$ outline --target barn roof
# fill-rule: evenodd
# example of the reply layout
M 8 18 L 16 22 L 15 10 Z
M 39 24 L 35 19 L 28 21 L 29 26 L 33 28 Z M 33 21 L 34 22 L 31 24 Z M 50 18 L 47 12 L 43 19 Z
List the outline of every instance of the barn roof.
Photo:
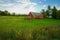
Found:
M 30 13 L 34 16 L 39 16 L 43 14 L 40 13 L 32 12 Z

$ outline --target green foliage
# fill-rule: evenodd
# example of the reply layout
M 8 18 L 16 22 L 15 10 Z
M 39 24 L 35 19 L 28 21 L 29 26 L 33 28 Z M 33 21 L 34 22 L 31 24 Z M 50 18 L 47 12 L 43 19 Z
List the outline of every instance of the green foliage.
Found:
M 60 10 L 58 10 L 57 13 L 57 19 L 60 19 Z
M 46 9 L 46 13 L 49 18 L 49 11 L 47 10 Z
M 44 17 L 46 17 L 46 13 L 44 9 L 42 9 L 42 13 Z
M 48 6 L 48 10 L 51 10 L 51 8 L 49 4 Z
M 48 5 L 48 9 L 45 11 L 43 8 L 42 13 L 44 16 L 49 18 L 50 17 L 54 19 L 60 19 L 60 10 L 57 10 L 57 8 L 55 6 L 51 9 L 50 5 Z
M 0 15 L 3 16 L 10 16 L 10 13 L 6 10 L 4 11 L 0 11 Z
M 56 19 L 57 17 L 57 10 L 55 6 L 54 6 L 52 10 L 52 18 Z
M 2 11 L 0 11 L 0 15 L 3 16 L 4 16 L 6 15 L 7 14 Z
M 50 12 L 52 12 L 51 9 L 50 5 L 48 5 L 48 10 L 47 8 L 46 13 L 48 15 L 45 15 L 49 17 L 50 16 Z
M 15 16 L 15 13 L 12 13 L 12 16 Z

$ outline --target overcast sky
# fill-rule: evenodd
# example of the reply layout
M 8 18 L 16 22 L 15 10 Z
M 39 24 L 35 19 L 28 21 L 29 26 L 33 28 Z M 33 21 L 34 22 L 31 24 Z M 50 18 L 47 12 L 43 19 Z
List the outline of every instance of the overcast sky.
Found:
M 0 0 L 0 10 L 8 10 L 10 12 L 15 12 L 17 14 L 21 13 L 22 14 L 27 14 L 31 11 L 36 12 L 40 12 L 41 9 L 47 9 L 47 6 L 50 5 L 51 7 L 55 5 L 57 8 L 58 9 L 60 9 L 60 0 Z

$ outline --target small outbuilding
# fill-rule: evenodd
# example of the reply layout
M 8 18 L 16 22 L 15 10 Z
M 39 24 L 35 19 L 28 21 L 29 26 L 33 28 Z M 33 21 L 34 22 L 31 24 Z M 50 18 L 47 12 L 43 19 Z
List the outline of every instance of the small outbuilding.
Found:
M 38 13 L 34 12 L 29 12 L 28 17 L 28 18 L 32 19 L 32 18 L 36 19 L 35 18 L 43 19 L 44 18 L 43 14 Z

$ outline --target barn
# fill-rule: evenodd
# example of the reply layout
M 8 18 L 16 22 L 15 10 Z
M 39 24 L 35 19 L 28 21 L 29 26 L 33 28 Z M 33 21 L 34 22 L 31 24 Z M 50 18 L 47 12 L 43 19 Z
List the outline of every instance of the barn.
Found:
M 44 18 L 43 14 L 38 13 L 34 12 L 30 12 L 29 11 L 28 18 L 33 19 L 31 18 L 35 19 L 40 18 L 38 19 L 43 19 Z

